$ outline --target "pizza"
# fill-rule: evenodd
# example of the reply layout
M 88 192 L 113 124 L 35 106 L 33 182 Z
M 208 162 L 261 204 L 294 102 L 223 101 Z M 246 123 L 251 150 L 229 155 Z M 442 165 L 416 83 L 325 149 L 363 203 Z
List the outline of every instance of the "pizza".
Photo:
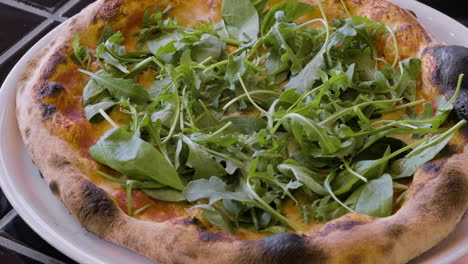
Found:
M 52 191 L 86 229 L 103 239 L 162 263 L 405 263 L 434 246 L 451 232 L 464 214 L 468 203 L 468 181 L 466 143 L 467 94 L 462 74 L 467 72 L 468 49 L 460 46 L 447 46 L 432 37 L 419 23 L 413 13 L 385 0 L 264 1 L 234 0 L 98 0 L 62 25 L 59 33 L 27 66 L 17 86 L 17 118 L 24 143 Z

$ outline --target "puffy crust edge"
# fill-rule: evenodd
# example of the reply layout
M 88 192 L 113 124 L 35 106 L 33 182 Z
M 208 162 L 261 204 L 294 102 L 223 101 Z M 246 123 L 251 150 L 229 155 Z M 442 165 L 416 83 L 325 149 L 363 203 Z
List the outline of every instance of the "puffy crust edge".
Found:
M 54 110 L 39 101 L 34 94 L 34 86 L 50 77 L 66 55 L 65 50 L 75 32 L 96 31 L 104 22 L 117 18 L 121 7 L 148 6 L 151 1 L 111 0 L 107 1 L 99 0 L 66 23 L 49 47 L 30 62 L 18 84 L 17 103 L 17 117 L 22 137 L 35 162 L 49 183 L 51 189 L 85 228 L 102 238 L 116 244 L 133 250 L 152 259 L 167 263 L 227 263 L 404 263 L 432 247 L 451 232 L 464 213 L 468 202 L 468 174 L 462 170 L 468 159 L 468 154 L 459 154 L 443 160 L 426 164 L 417 173 L 404 205 L 395 215 L 379 219 L 357 214 L 349 214 L 326 224 L 318 231 L 304 234 L 283 233 L 256 240 L 242 240 L 225 233 L 212 233 L 196 227 L 191 221 L 169 221 L 162 223 L 145 222 L 127 216 L 103 190 L 96 186 L 79 170 L 77 164 L 84 166 L 91 161 L 82 157 L 65 142 L 52 134 L 44 124 Z M 411 32 L 404 33 L 398 38 L 410 40 L 412 34 L 421 44 L 417 47 L 404 46 L 416 54 L 433 41 L 410 13 L 386 1 L 370 0 L 346 0 L 352 14 L 366 15 L 396 27 L 404 27 Z M 338 1 L 328 0 L 323 3 L 333 7 Z M 379 17 L 374 17 L 376 10 L 383 10 Z

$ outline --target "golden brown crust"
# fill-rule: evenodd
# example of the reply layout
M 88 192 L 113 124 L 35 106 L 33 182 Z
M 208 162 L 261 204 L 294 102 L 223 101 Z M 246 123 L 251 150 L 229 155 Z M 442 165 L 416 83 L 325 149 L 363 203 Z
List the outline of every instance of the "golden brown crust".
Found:
M 70 50 L 70 41 L 76 32 L 84 36 L 85 45 L 94 46 L 104 24 L 108 22 L 123 29 L 125 23 L 132 25 L 133 14 L 140 13 L 154 5 L 156 1 L 116 0 L 100 0 L 67 22 L 48 48 L 30 62 L 18 84 L 17 105 L 17 117 L 23 139 L 35 162 L 46 178 L 53 193 L 61 199 L 72 215 L 78 218 L 83 226 L 97 235 L 111 242 L 131 249 L 152 259 L 165 263 L 290 263 L 404 263 L 432 247 L 446 236 L 460 219 L 468 204 L 468 174 L 461 169 L 468 160 L 468 154 L 454 154 L 444 159 L 431 162 L 419 169 L 402 208 L 393 216 L 379 219 L 357 214 L 349 214 L 326 224 L 320 230 L 302 235 L 284 233 L 257 240 L 243 240 L 226 233 L 214 233 L 198 227 L 189 219 L 167 221 L 162 223 L 140 221 L 125 214 L 108 194 L 89 180 L 89 168 L 95 168 L 96 164 L 73 145 L 79 136 L 73 135 L 63 139 L 55 134 L 54 128 L 70 131 L 82 128 L 78 121 L 63 118 L 55 105 L 50 103 L 49 98 L 79 97 L 78 88 L 62 87 L 48 82 L 54 75 L 70 66 L 71 62 L 67 55 Z M 372 0 L 346 0 L 352 14 L 366 16 L 383 22 L 397 30 L 401 57 L 419 56 L 421 50 L 433 41 L 410 13 L 386 1 Z M 325 0 L 324 5 L 329 17 L 344 17 L 344 12 L 339 1 Z M 382 40 L 381 53 L 390 58 L 395 54 L 389 41 Z M 184 1 L 174 0 L 174 4 L 184 5 Z M 164 7 L 169 1 L 158 1 Z M 76 86 L 82 85 L 82 80 L 77 82 Z

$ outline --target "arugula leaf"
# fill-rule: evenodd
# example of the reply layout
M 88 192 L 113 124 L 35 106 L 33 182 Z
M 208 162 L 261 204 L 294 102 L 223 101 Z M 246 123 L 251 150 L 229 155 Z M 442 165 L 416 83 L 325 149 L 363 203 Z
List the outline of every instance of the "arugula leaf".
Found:
M 188 146 L 189 150 L 189 154 L 187 162 L 187 165 L 194 169 L 195 171 L 193 178 L 196 179 L 208 178 L 212 176 L 222 176 L 226 175 L 226 172 L 220 163 L 213 159 L 211 155 L 201 146 L 193 141 L 189 138 L 183 135 L 182 138 L 183 142 Z
M 303 69 L 299 74 L 291 77 L 288 83 L 285 87 L 286 90 L 292 89 L 296 89 L 296 93 L 301 94 L 312 87 L 314 84 L 320 77 L 317 72 L 325 66 L 324 56 L 325 50 L 321 50 Z
M 133 80 L 128 79 L 116 78 L 109 75 L 93 73 L 88 71 L 82 70 L 78 70 L 92 77 L 90 81 L 94 81 L 97 85 L 103 87 L 109 91 L 111 95 L 117 98 L 121 98 L 125 99 L 128 98 L 133 101 L 141 104 L 146 102 L 149 100 L 149 96 L 148 92 L 144 89 L 143 85 L 135 83 Z
M 315 10 L 313 7 L 308 4 L 302 2 L 294 1 L 289 1 L 287 2 L 282 2 L 276 5 L 270 9 L 263 19 L 262 23 L 261 28 L 262 35 L 265 35 L 268 31 L 274 24 L 276 20 L 275 15 L 278 11 L 284 11 L 284 21 L 289 22 L 293 21 Z
M 85 110 L 84 108 L 86 118 L 89 120 L 91 120 L 97 115 L 98 115 L 100 110 L 102 110 L 106 111 L 116 105 L 115 101 L 114 103 L 109 97 L 108 99 L 104 99 L 100 102 L 99 103 L 86 105 Z
M 412 176 L 416 171 L 420 167 L 425 163 L 431 160 L 443 149 L 462 126 L 466 124 L 466 120 L 461 120 L 454 126 L 444 133 L 431 137 L 430 139 L 420 145 L 402 158 L 394 162 L 391 166 L 391 172 L 394 179 L 397 179 Z
M 288 114 L 283 117 L 283 119 L 290 119 L 292 123 L 291 124 L 291 131 L 298 142 L 303 145 L 306 143 L 303 139 L 303 135 L 307 139 L 313 141 L 319 142 L 321 149 L 322 154 L 330 154 L 335 152 L 339 150 L 341 143 L 339 139 L 332 135 L 329 135 L 325 129 L 321 127 L 315 122 L 301 115 L 293 113 L 294 114 Z
M 174 202 L 185 201 L 185 197 L 182 192 L 179 191 L 172 188 L 161 188 L 157 189 L 143 189 L 143 191 L 151 197 L 158 200 L 165 201 Z
M 356 212 L 376 217 L 383 217 L 390 216 L 392 212 L 393 192 L 393 186 L 392 177 L 388 174 L 383 174 L 380 178 L 370 181 L 366 184 L 361 186 L 352 193 L 344 203 L 349 206 L 355 210 Z
M 242 202 L 247 202 L 251 203 L 252 199 L 246 194 L 242 192 L 232 192 L 227 190 L 227 186 L 219 177 L 213 176 L 208 179 L 210 180 L 202 179 L 192 181 L 186 186 L 184 190 L 184 194 L 186 198 L 189 202 L 193 202 L 198 200 L 204 198 L 208 199 L 210 204 L 212 204 L 220 200 L 226 199 L 227 200 L 232 200 Z
M 192 46 L 192 59 L 197 62 L 202 62 L 208 58 L 211 58 L 216 61 L 220 59 L 224 55 L 224 51 L 226 47 L 225 43 L 220 40 L 216 37 L 212 35 L 206 33 L 201 36 L 199 41 L 195 42 Z
M 139 180 L 154 180 L 179 190 L 184 189 L 184 184 L 174 168 L 151 144 L 144 141 L 135 135 L 133 135 L 121 128 L 115 128 L 110 130 L 93 146 L 89 150 L 91 157 L 98 162 L 106 165 L 124 174 Z
M 267 127 L 267 123 L 262 117 L 254 116 L 234 116 L 223 119 L 223 123 L 226 123 L 231 122 L 232 124 L 231 128 L 228 130 L 233 131 L 238 131 L 242 133 L 248 134 L 253 133 Z
M 330 197 L 332 196 L 325 196 L 324 198 L 318 199 L 313 202 L 313 203 L 306 205 L 301 208 L 301 212 L 303 217 L 303 222 L 309 223 L 309 217 L 313 217 L 315 219 L 319 221 L 328 221 L 332 219 L 337 218 L 341 216 L 347 212 L 343 211 L 339 204 Z
M 232 232 L 233 230 L 232 224 L 226 216 L 218 210 L 213 207 L 213 206 L 206 204 L 201 204 L 194 206 L 190 209 L 201 208 L 203 211 L 203 216 L 212 224 L 220 229 L 221 229 L 227 232 Z
M 85 106 L 96 101 L 98 101 L 105 98 L 110 97 L 110 95 L 106 89 L 93 79 L 91 78 L 87 83 L 84 88 L 83 90 L 83 94 L 82 99 L 84 107 Z M 104 75 L 108 74 L 103 71 L 99 71 L 94 74 L 100 75 Z
M 380 177 L 387 169 L 390 153 L 391 151 L 388 146 L 383 154 L 382 158 L 374 160 L 363 160 L 355 162 L 352 167 L 352 171 L 361 175 L 367 179 L 372 179 Z M 344 170 L 331 182 L 331 186 L 337 196 L 338 195 L 346 193 L 351 190 L 353 186 L 361 180 L 357 176 L 349 170 Z
M 318 178 L 319 176 L 318 174 L 304 167 L 290 164 L 282 164 L 278 166 L 278 171 L 279 171 L 284 174 L 289 174 L 289 172 L 300 182 L 305 186 L 314 192 L 320 195 L 326 195 L 327 193 L 326 191 L 319 182 L 317 182 L 313 177 Z
M 251 0 L 224 0 L 222 4 L 222 9 L 221 11 L 224 23 L 228 32 L 230 37 L 243 42 L 247 42 L 251 41 L 256 40 L 259 32 L 259 16 L 257 11 L 250 1 Z
M 400 62 L 399 67 L 401 72 L 397 82 L 394 88 L 396 92 L 396 97 L 400 97 L 402 96 L 411 101 L 415 101 L 416 91 L 416 74 L 420 71 L 421 67 L 421 60 L 417 58 L 409 58 Z
M 98 41 L 98 44 L 105 43 L 106 41 L 107 40 L 116 33 L 115 31 L 110 24 L 106 24 L 104 27 L 104 28 Z
M 71 58 L 74 62 L 82 67 L 87 69 L 91 60 L 88 47 L 82 46 L 80 46 L 80 38 L 78 34 L 74 34 L 73 45 L 73 51 L 70 55 Z

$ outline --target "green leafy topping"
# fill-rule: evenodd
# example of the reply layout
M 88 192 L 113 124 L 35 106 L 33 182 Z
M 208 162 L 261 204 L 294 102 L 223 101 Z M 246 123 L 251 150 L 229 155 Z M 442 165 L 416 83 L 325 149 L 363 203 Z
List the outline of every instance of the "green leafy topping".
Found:
M 222 10 L 221 10 L 223 19 L 226 29 L 229 34 L 229 37 L 239 41 L 246 42 L 252 41 L 256 39 L 259 31 L 259 16 L 257 11 L 252 4 L 250 0 L 224 0 L 222 6 Z
M 82 67 L 87 69 L 89 66 L 90 61 L 91 63 L 89 52 L 89 48 L 84 46 L 80 46 L 80 38 L 78 34 L 74 34 L 73 45 L 73 51 L 70 55 L 70 57 L 74 62 Z
M 364 17 L 351 17 L 329 23 L 320 4 L 321 18 L 298 24 L 293 21 L 315 10 L 309 5 L 298 1 L 282 2 L 268 10 L 266 0 L 223 0 L 222 21 L 216 24 L 209 21 L 187 28 L 169 15 L 170 8 L 145 12 L 139 31 L 133 33 L 138 43 L 133 47 L 124 46 L 124 35 L 106 25 L 95 50 L 80 46 L 79 37 L 75 37 L 72 58 L 81 67 L 80 71 L 90 77 L 84 89 L 82 100 L 85 116 L 93 122 L 109 122 L 113 127 L 89 151 L 92 158 L 122 175 L 117 177 L 98 171 L 99 175 L 125 188 L 127 192 L 127 213 L 134 216 L 152 205 L 132 210 L 132 191 L 137 189 L 158 200 L 193 204 L 192 210 L 201 210 L 205 220 L 215 227 L 231 232 L 241 228 L 276 233 L 291 230 L 306 230 L 304 224 L 334 219 L 351 211 L 384 218 L 397 209 L 408 188 L 394 180 L 413 176 L 421 165 L 434 159 L 467 121 L 447 122 L 461 88 L 461 78 L 452 98 L 439 97 L 430 102 L 415 96 L 421 72 L 421 61 L 417 58 L 399 59 L 395 33 L 387 26 Z M 375 42 L 381 37 L 391 37 L 396 49 L 396 58 L 389 63 L 379 55 Z M 128 123 L 121 127 L 111 117 L 111 112 L 126 115 Z M 99 66 L 95 73 L 87 69 L 91 62 Z M 394 201 L 394 189 L 406 191 Z M 300 213 L 302 220 L 294 218 Z
M 272 7 L 264 17 L 262 22 L 261 29 L 262 34 L 265 35 L 275 23 L 277 19 L 276 16 L 280 17 L 283 22 L 291 22 L 315 10 L 313 7 L 308 4 L 302 2 L 294 1 L 289 1 L 287 2 L 282 2 Z
M 208 199 L 210 205 L 220 200 L 225 199 L 233 201 L 246 202 L 251 202 L 252 200 L 243 192 L 232 192 L 227 190 L 227 185 L 220 178 L 213 176 L 208 180 L 202 179 L 193 181 L 188 184 L 185 189 L 184 194 L 186 198 L 189 202 L 193 202 L 198 200 L 204 198 Z
M 174 188 L 180 190 L 184 188 L 183 182 L 179 177 L 176 171 L 168 161 L 163 157 L 161 153 L 150 144 L 142 140 L 137 136 L 128 132 L 121 128 L 114 128 L 106 133 L 96 144 L 89 149 L 89 153 L 95 160 L 129 176 L 142 181 L 149 180 L 153 180 Z

